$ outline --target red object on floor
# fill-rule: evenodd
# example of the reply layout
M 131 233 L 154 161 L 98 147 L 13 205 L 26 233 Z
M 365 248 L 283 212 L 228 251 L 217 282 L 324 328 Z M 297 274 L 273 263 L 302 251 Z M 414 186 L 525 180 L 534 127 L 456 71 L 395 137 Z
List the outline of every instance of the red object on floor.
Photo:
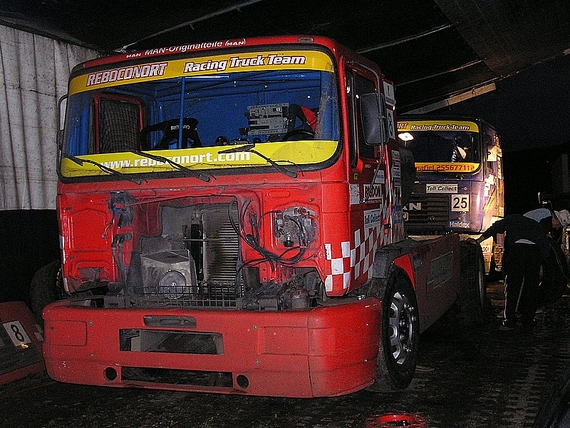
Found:
M 19 379 L 31 374 L 45 370 L 42 352 L 43 334 L 42 329 L 36 322 L 32 313 L 24 302 L 12 302 L 0 303 L 0 385 Z
M 366 420 L 366 428 L 392 428 L 396 427 L 419 428 L 427 428 L 425 420 L 421 417 L 414 414 L 403 413 L 399 414 L 388 414 L 372 416 Z

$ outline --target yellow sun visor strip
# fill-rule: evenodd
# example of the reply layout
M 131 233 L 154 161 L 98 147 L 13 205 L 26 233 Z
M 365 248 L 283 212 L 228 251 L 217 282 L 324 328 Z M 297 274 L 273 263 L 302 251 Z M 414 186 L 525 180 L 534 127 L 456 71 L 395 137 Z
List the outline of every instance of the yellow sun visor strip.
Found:
M 463 162 L 415 162 L 416 172 L 439 172 L 462 173 L 470 173 L 475 171 L 479 168 L 480 164 L 479 163 Z
M 287 69 L 302 70 L 314 70 L 332 72 L 334 68 L 330 57 L 322 52 L 305 50 L 278 51 L 238 53 L 159 61 L 137 64 L 123 65 L 105 70 L 100 70 L 80 75 L 70 80 L 69 95 L 95 89 L 99 89 L 127 84 L 160 80 L 169 78 L 214 75 L 250 71 L 262 71 Z
M 194 170 L 217 169 L 231 169 L 247 167 L 266 166 L 271 165 L 265 159 L 252 151 L 233 151 L 237 146 L 213 146 L 187 149 L 148 151 L 149 154 L 163 157 L 184 167 Z M 255 150 L 282 166 L 297 172 L 297 165 L 319 164 L 326 161 L 334 156 L 338 146 L 338 141 L 311 140 L 307 141 L 259 143 L 255 146 Z M 77 156 L 77 160 L 89 160 L 108 168 L 124 174 L 168 172 L 177 171 L 176 167 L 167 162 L 163 162 L 130 152 L 119 152 L 115 153 L 97 154 Z M 63 158 L 61 164 L 61 172 L 64 177 L 102 176 L 110 174 L 93 163 L 85 162 L 81 165 L 69 158 Z M 231 153 L 226 151 L 232 149 Z
M 478 132 L 479 128 L 476 123 L 469 121 L 431 120 L 419 121 L 413 120 L 415 121 L 399 121 L 397 124 L 398 132 L 425 131 L 434 131 L 438 132 L 453 131 L 474 132 Z

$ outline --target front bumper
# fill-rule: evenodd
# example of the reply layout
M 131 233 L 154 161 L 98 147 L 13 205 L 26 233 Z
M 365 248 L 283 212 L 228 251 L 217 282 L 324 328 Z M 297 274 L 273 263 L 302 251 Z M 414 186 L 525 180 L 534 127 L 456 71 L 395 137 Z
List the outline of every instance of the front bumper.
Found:
M 120 387 L 136 387 L 233 394 L 296 397 L 336 396 L 350 393 L 366 387 L 373 383 L 376 372 L 376 360 L 380 335 L 381 302 L 375 297 L 322 307 L 282 312 L 256 312 L 232 310 L 202 310 L 178 308 L 160 309 L 104 309 L 81 306 L 76 302 L 64 301 L 53 303 L 44 309 L 45 332 L 44 357 L 48 373 L 55 380 L 72 383 Z

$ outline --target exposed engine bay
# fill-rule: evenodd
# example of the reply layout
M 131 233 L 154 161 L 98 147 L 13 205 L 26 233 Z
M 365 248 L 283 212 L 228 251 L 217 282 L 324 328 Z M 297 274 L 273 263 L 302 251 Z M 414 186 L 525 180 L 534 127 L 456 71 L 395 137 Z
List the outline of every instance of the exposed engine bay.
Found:
M 120 229 L 133 231 L 115 234 L 113 241 L 114 260 L 121 274 L 121 284 L 110 284 L 104 299 L 105 307 L 194 307 L 240 309 L 273 311 L 317 306 L 324 298 L 324 285 L 315 267 L 296 267 L 299 263 L 307 260 L 316 252 L 317 222 L 315 213 L 308 208 L 294 206 L 260 215 L 245 203 L 240 209 L 236 198 L 229 197 L 199 199 L 188 198 L 144 204 L 136 203 L 130 195 L 121 193 L 113 196 L 110 207 L 119 214 L 117 221 Z M 260 230 L 268 230 L 269 225 L 273 235 L 270 243 L 264 242 L 260 235 Z M 129 263 L 123 248 L 125 242 L 132 239 L 132 250 Z M 244 245 L 255 258 L 243 259 Z M 159 224 L 152 225 L 154 218 Z

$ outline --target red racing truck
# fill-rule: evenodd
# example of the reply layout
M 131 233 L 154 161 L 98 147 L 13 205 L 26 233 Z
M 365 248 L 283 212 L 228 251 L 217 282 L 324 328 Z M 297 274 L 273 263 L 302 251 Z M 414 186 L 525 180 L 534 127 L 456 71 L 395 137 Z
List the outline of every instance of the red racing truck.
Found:
M 385 79 L 377 65 L 326 38 L 285 36 L 202 43 L 129 53 L 93 60 L 75 67 L 70 77 L 65 122 L 60 141 L 57 207 L 60 226 L 62 288 L 68 298 L 47 304 L 43 312 L 45 331 L 44 357 L 49 375 L 57 381 L 95 385 L 154 388 L 234 394 L 298 397 L 336 396 L 363 389 L 400 389 L 410 384 L 416 366 L 420 334 L 458 301 L 469 321 L 481 316 L 485 276 L 479 247 L 452 234 L 420 242 L 406 239 L 402 214 L 402 178 L 410 168 L 400 158 L 396 134 L 394 85 Z

